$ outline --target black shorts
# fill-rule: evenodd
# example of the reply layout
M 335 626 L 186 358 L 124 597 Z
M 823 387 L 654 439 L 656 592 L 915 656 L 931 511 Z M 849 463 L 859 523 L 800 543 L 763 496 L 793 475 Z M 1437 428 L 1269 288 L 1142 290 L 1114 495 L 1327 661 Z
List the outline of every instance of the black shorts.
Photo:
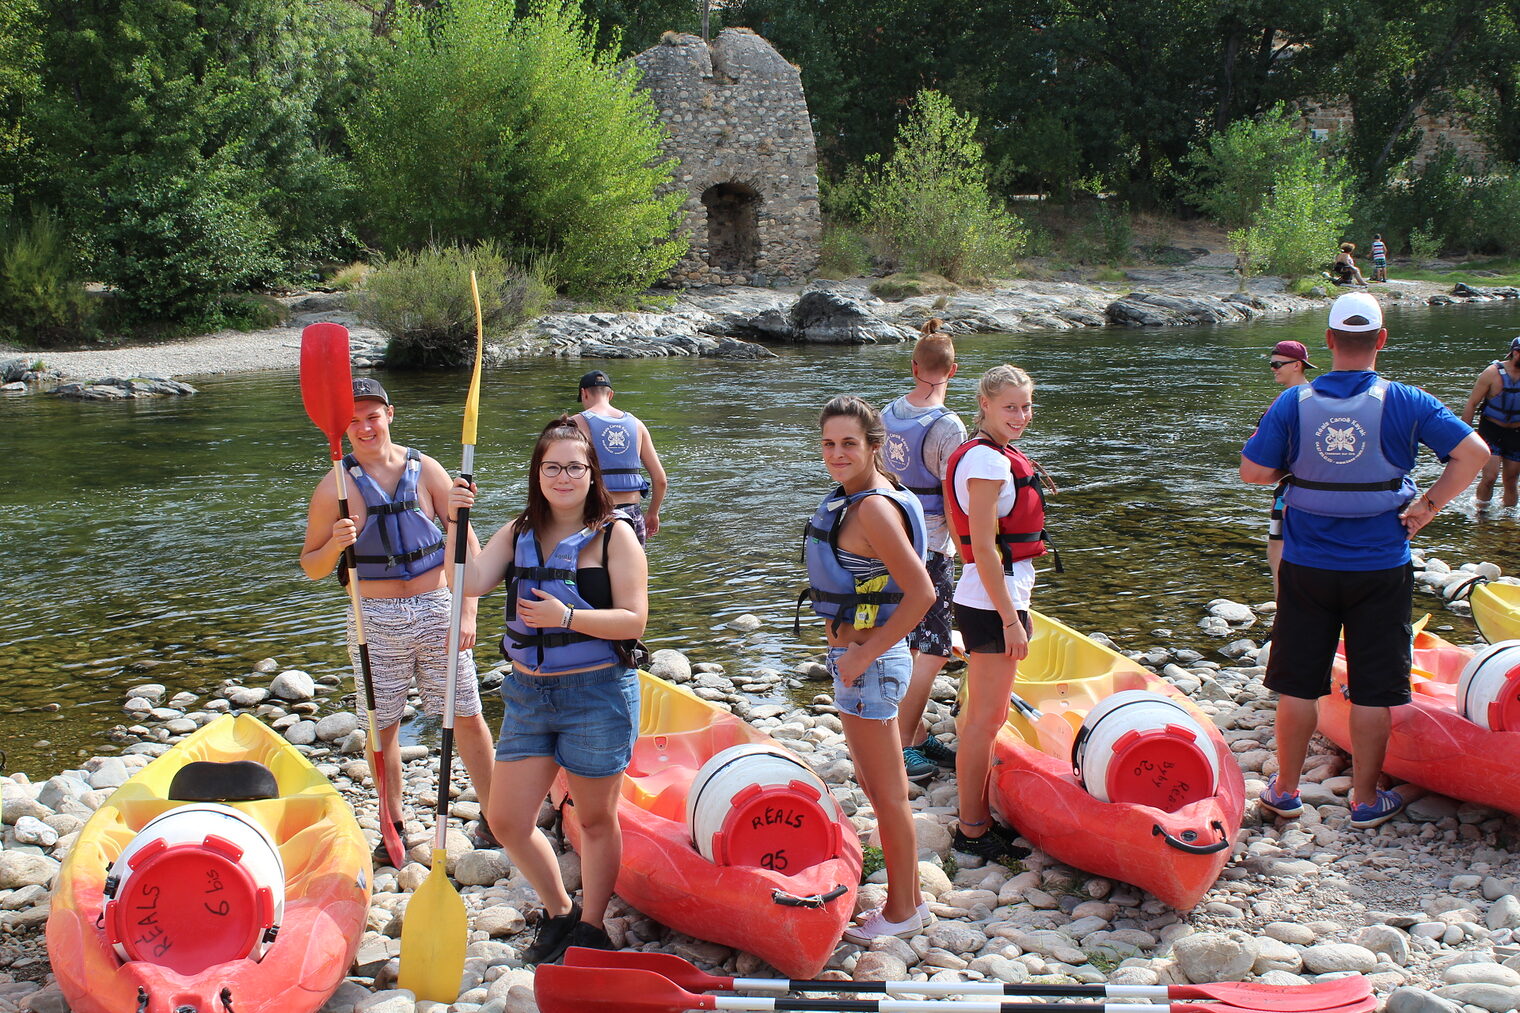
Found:
M 1477 432 L 1487 444 L 1491 455 L 1496 456 L 1508 461 L 1520 461 L 1520 428 L 1504 428 L 1485 416 L 1481 416 L 1478 423 Z
M 942 553 L 930 551 L 925 565 L 936 594 L 936 599 L 919 624 L 906 638 L 910 649 L 929 655 L 948 659 L 951 655 L 951 604 L 954 588 L 953 561 L 952 557 Z
M 1001 615 L 996 611 L 955 604 L 954 608 L 955 626 L 961 633 L 967 653 L 1001 654 L 1006 651 Z M 1032 624 L 1027 611 L 1018 609 L 1018 616 L 1027 634 L 1032 636 Z
M 1332 665 L 1339 639 L 1344 629 L 1351 703 L 1372 707 L 1389 707 L 1409 703 L 1413 632 L 1411 622 L 1413 568 L 1409 565 L 1373 571 L 1340 571 L 1303 566 L 1283 560 L 1279 572 L 1278 610 L 1274 622 L 1265 685 L 1279 694 L 1313 700 L 1330 693 Z

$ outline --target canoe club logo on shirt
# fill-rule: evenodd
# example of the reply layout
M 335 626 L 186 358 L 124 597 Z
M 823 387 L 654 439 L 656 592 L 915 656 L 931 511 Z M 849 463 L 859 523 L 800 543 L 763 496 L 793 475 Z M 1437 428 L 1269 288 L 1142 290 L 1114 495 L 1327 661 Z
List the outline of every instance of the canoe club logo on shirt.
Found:
M 628 434 L 622 427 L 608 427 L 602 431 L 601 442 L 605 450 L 616 455 L 626 450 L 628 446 Z
M 1314 447 L 1321 459 L 1330 464 L 1343 465 L 1355 462 L 1362 454 L 1366 445 L 1366 430 L 1355 418 L 1337 417 L 1324 421 L 1314 434 Z
M 910 462 L 907 441 L 899 434 L 894 433 L 888 436 L 885 446 L 885 456 L 886 462 L 891 469 L 898 473 L 906 471 Z

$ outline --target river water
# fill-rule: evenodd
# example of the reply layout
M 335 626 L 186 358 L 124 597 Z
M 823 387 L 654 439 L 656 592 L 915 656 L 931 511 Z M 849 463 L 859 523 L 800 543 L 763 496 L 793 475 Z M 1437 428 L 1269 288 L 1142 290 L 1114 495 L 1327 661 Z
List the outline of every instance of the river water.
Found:
M 124 688 L 147 680 L 202 694 L 268 656 L 314 674 L 344 670 L 343 597 L 335 581 L 310 582 L 297 566 L 309 493 L 328 466 L 325 440 L 304 416 L 296 371 L 200 378 L 195 398 L 83 404 L 36 396 L 0 400 L 0 446 L 12 464 L 0 485 L 0 533 L 9 577 L 0 588 L 0 666 L 6 691 L 0 706 L 0 741 L 12 768 L 47 773 L 105 749 L 105 730 L 121 722 Z M 1208 601 L 1219 596 L 1255 603 L 1271 597 L 1263 547 L 1269 492 L 1238 482 L 1239 446 L 1277 390 L 1263 357 L 1277 339 L 1303 339 L 1325 367 L 1322 314 L 1222 327 L 1156 330 L 1107 329 L 963 337 L 948 403 L 971 417 L 976 379 L 990 365 L 1011 360 L 1036 378 L 1036 419 L 1020 446 L 1045 465 L 1062 489 L 1051 501 L 1050 524 L 1067 572 L 1043 572 L 1034 605 L 1084 631 L 1105 631 L 1129 648 L 1167 641 L 1209 651 L 1221 645 L 1196 627 Z M 881 403 L 905 389 L 910 350 L 889 347 L 781 349 L 780 358 L 758 362 L 663 359 L 608 362 L 621 405 L 647 422 L 672 480 L 661 532 L 651 543 L 650 647 L 672 646 L 738 674 L 760 666 L 789 669 L 822 646 L 821 625 L 806 619 L 800 642 L 791 631 L 802 523 L 829 486 L 817 452 L 816 411 L 829 396 L 849 391 Z M 482 534 L 494 530 L 521 509 L 531 440 L 551 414 L 571 409 L 586 361 L 533 361 L 493 370 L 484 377 L 476 474 L 483 495 L 474 517 Z M 1425 387 L 1459 410 L 1477 373 L 1520 329 L 1520 307 L 1499 304 L 1391 311 L 1384 373 Z M 465 377 L 445 374 L 383 374 L 398 409 L 392 435 L 456 467 Z M 1516 565 L 1516 521 L 1473 518 L 1469 494 L 1442 513 L 1416 542 L 1454 563 L 1490 559 L 1510 570 Z M 481 638 L 488 645 L 501 633 L 500 591 L 482 605 Z M 759 631 L 738 634 L 724 625 L 742 612 L 761 618 Z M 1417 476 L 1427 483 L 1439 468 L 1427 452 Z M 476 651 L 483 664 L 496 661 L 494 645 Z

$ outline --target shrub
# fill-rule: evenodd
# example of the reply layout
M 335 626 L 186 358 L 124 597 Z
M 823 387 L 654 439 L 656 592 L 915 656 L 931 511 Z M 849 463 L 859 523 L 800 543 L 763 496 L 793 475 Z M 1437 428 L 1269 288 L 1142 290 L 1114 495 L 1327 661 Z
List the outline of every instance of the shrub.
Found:
M 554 252 L 557 281 L 574 295 L 608 295 L 639 290 L 661 277 L 684 253 L 688 242 L 676 236 L 683 193 L 661 191 L 675 168 L 659 149 L 663 130 L 649 94 L 638 87 L 637 70 L 616 60 L 617 39 L 598 49 L 577 7 L 563 0 L 547 0 L 518 18 L 511 0 L 460 0 L 444 5 L 400 5 L 392 52 L 382 66 L 368 102 L 350 121 L 357 168 L 374 224 L 392 250 L 432 242 L 469 244 L 492 239 L 512 251 Z
M 506 330 L 542 311 L 552 293 L 544 278 L 549 265 L 540 259 L 528 270 L 512 264 L 497 243 L 487 241 L 474 248 L 430 246 L 416 252 L 401 253 L 383 264 L 368 280 L 362 303 L 368 317 L 391 336 L 386 355 L 388 365 L 400 367 L 461 367 L 473 362 L 475 339 L 475 316 L 469 277 L 472 269 L 476 273 L 484 322 L 487 329 Z
M 1334 257 L 1337 244 L 1350 220 L 1349 201 L 1346 195 L 1347 184 L 1336 161 L 1320 159 L 1316 157 L 1291 163 L 1276 174 L 1271 195 L 1260 210 L 1258 223 L 1253 230 L 1251 247 L 1259 250 L 1266 269 L 1278 275 L 1295 276 L 1320 270 Z
M 1132 255 L 1132 226 L 1127 204 L 1115 206 L 1106 200 L 1097 205 L 1096 218 L 1100 236 L 1104 262 L 1112 268 L 1130 262 Z
M 362 262 L 354 262 L 338 268 L 323 280 L 323 285 L 337 291 L 346 291 L 362 288 L 372 269 L 369 264 Z
M 266 330 L 280 325 L 287 317 L 285 307 L 271 296 L 258 293 L 237 293 L 223 298 L 218 307 L 218 315 L 223 326 L 230 329 L 243 331 Z
M 1440 240 L 1431 222 L 1427 221 L 1423 227 L 1417 227 L 1411 230 L 1409 239 L 1410 253 L 1417 266 L 1424 267 L 1437 259 L 1441 248 Z
M 78 343 L 90 336 L 91 302 L 77 269 L 77 256 L 61 226 L 51 214 L 41 211 L 26 224 L 12 223 L 0 229 L 0 336 L 33 347 L 53 347 Z
M 1188 188 L 1188 200 L 1227 230 L 1253 225 L 1279 174 L 1287 166 L 1317 159 L 1315 143 L 1281 102 L 1256 119 L 1239 119 L 1191 149 L 1186 159 L 1194 173 Z
M 842 225 L 828 225 L 823 229 L 817 275 L 824 278 L 837 279 L 855 277 L 866 274 L 870 269 L 870 255 L 866 237 L 857 229 Z
M 952 294 L 960 291 L 960 286 L 939 275 L 930 273 L 922 274 L 897 273 L 873 282 L 868 286 L 870 292 L 878 297 L 889 301 L 934 294 Z
M 976 117 L 958 114 L 948 98 L 935 90 L 920 91 L 906 121 L 899 131 L 892 155 L 885 163 L 871 159 L 859 181 L 857 216 L 877 232 L 890 255 L 907 271 L 933 271 L 958 282 L 1009 270 L 1026 237 L 1021 221 L 992 199 L 988 189 L 988 172 L 983 147 L 975 140 Z

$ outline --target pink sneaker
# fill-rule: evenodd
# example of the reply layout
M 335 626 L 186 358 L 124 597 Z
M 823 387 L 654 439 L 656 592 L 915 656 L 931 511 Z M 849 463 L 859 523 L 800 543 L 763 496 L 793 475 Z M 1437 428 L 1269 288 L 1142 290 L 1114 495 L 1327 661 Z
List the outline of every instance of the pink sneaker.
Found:
M 874 939 L 881 936 L 896 936 L 902 938 L 910 938 L 920 932 L 924 925 L 918 909 L 904 922 L 894 922 L 887 920 L 880 909 L 871 910 L 861 924 L 848 927 L 843 932 L 843 940 L 863 946 L 868 945 Z

